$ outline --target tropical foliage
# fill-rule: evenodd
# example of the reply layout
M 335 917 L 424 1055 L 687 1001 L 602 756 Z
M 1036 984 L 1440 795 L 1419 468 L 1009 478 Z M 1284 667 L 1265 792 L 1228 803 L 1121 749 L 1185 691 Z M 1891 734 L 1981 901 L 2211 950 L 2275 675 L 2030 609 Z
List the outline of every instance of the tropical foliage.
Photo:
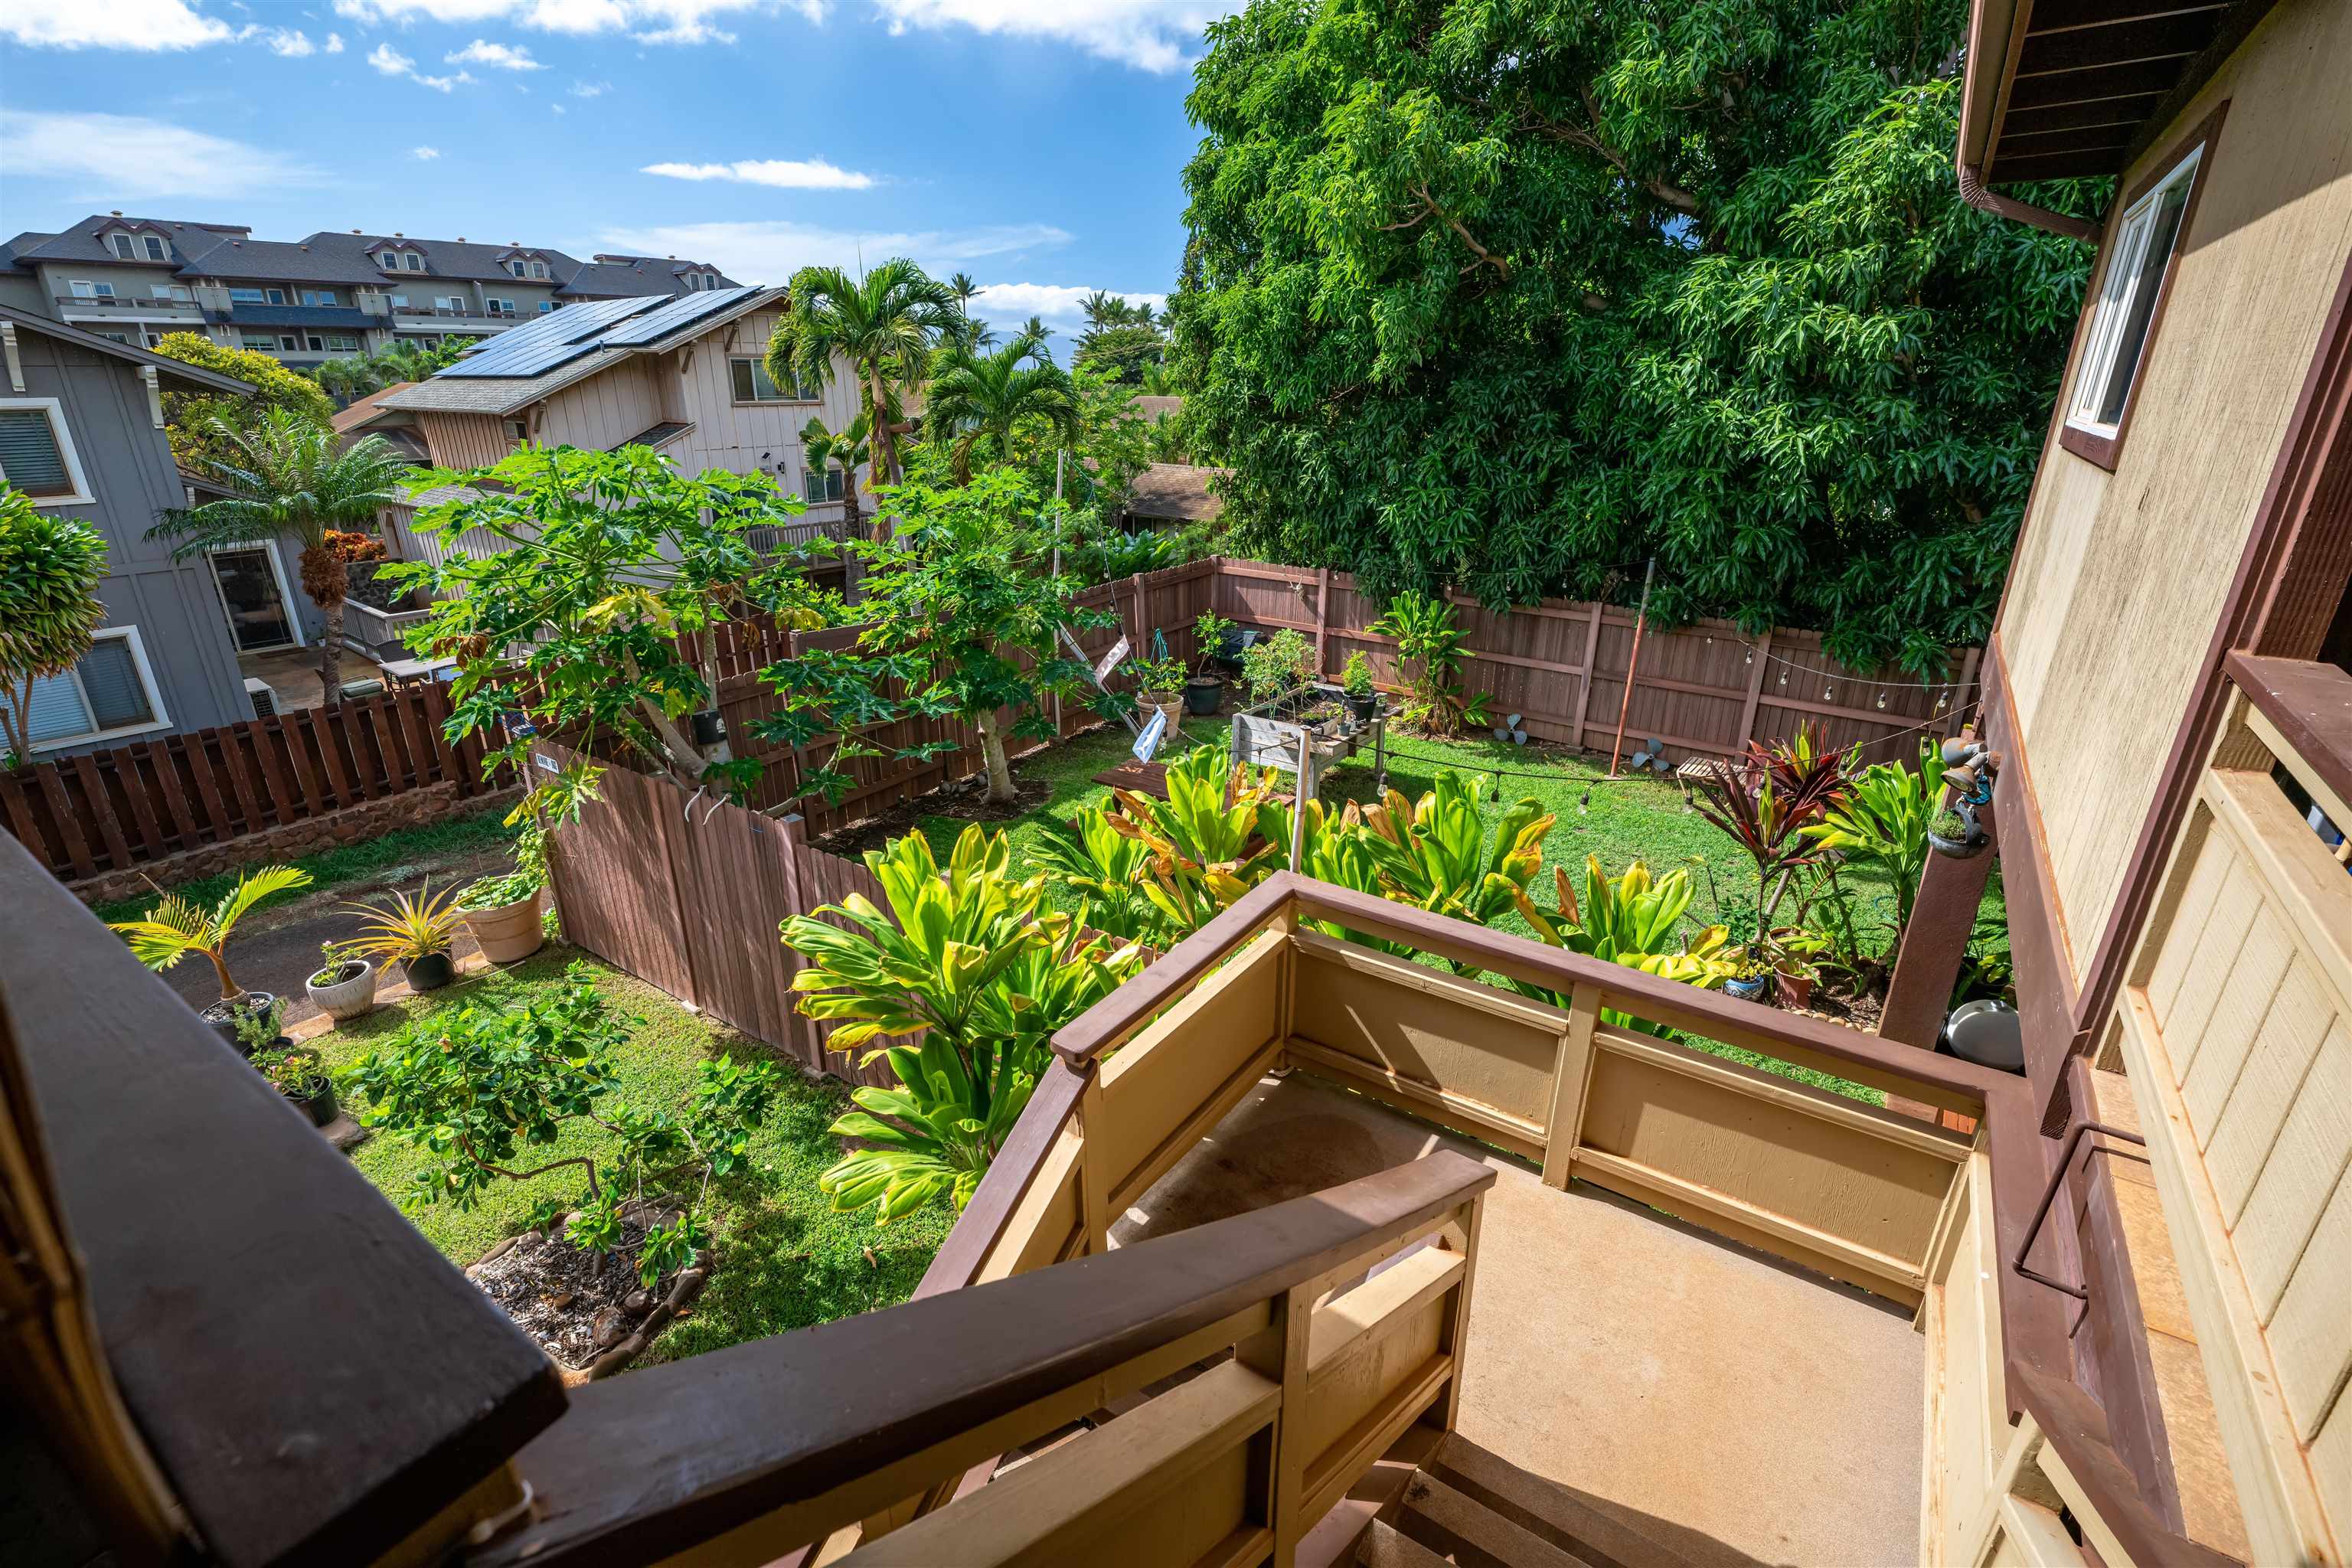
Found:
M 858 497 L 856 470 L 869 462 L 871 455 L 871 417 L 863 410 L 838 431 L 829 430 L 819 418 L 812 417 L 801 431 L 805 466 L 811 474 L 828 475 L 836 468 L 840 476 L 845 521 L 851 534 L 862 536 L 862 511 Z
M 902 477 L 897 439 L 911 428 L 903 416 L 902 393 L 920 387 L 935 337 L 966 321 L 955 295 L 911 261 L 898 257 L 855 279 L 838 268 L 805 268 L 793 278 L 791 307 L 782 317 L 768 346 L 767 369 L 778 385 L 825 386 L 835 379 L 836 355 L 846 363 L 856 378 L 874 444 L 877 484 L 895 483 Z M 886 518 L 879 527 L 886 535 L 890 525 Z
M 838 736 L 830 756 L 803 773 L 803 787 L 836 800 L 855 782 L 843 764 L 878 752 L 857 738 L 862 731 L 902 718 L 960 719 L 981 735 L 991 801 L 1014 800 L 1007 744 L 1011 737 L 1046 739 L 1055 733 L 1049 700 L 1082 700 L 1108 718 L 1131 704 L 1091 686 L 1086 663 L 1069 656 L 1064 636 L 1114 622 L 1109 613 L 1074 606 L 1069 582 L 1040 571 L 1036 496 L 1018 473 L 999 468 L 958 489 L 909 484 L 889 492 L 888 503 L 901 518 L 901 533 L 889 542 L 851 542 L 867 563 L 858 611 L 865 629 L 853 647 L 806 650 L 775 662 L 761 672 L 782 706 L 752 727 L 761 739 L 802 748 Z M 898 749 L 897 758 L 927 760 L 957 745 L 943 737 Z
M 1000 460 L 1011 458 L 1014 427 L 1025 420 L 1035 422 L 1066 444 L 1076 439 L 1080 423 L 1076 396 L 1069 374 L 1043 355 L 1042 341 L 1024 333 L 992 353 L 950 341 L 934 352 L 925 406 L 927 438 L 950 444 L 952 471 L 957 484 L 970 482 L 974 445 L 985 442 L 985 452 Z
M 163 381 L 161 394 L 167 435 L 174 459 L 184 468 L 208 477 L 207 460 L 237 463 L 243 456 L 221 431 L 245 431 L 276 410 L 323 427 L 331 423 L 332 404 L 316 382 L 283 365 L 270 355 L 219 344 L 198 332 L 174 332 L 163 336 L 153 353 L 242 381 L 257 388 L 255 395 L 175 389 L 173 381 Z
M 346 447 L 328 426 L 281 407 L 271 407 L 252 426 L 238 426 L 216 416 L 194 468 L 229 491 L 226 497 L 197 506 L 163 510 L 148 537 L 171 541 L 176 559 L 194 558 L 219 545 L 285 536 L 298 543 L 302 587 L 325 617 L 318 652 L 323 704 L 340 705 L 342 628 L 352 552 L 342 531 L 373 522 L 383 506 L 405 499 L 411 465 L 382 438 L 369 436 Z
M 625 1240 L 624 1205 L 667 1195 L 680 1205 L 674 1221 L 646 1223 L 634 1266 L 645 1287 L 695 1262 L 710 1237 L 698 1205 L 709 1183 L 737 1171 L 780 1089 L 780 1073 L 772 1062 L 740 1064 L 724 1056 L 699 1063 L 692 1100 L 683 1112 L 614 1104 L 619 1053 L 643 1020 L 617 1014 L 596 990 L 587 965 L 573 964 L 562 986 L 535 992 L 518 1006 L 475 1001 L 415 1021 L 346 1070 L 344 1082 L 366 1100 L 365 1121 L 429 1155 L 398 1196 L 412 1207 L 445 1203 L 468 1210 L 499 1181 L 528 1182 L 558 1171 L 577 1170 L 582 1190 L 543 1201 L 532 1216 L 533 1228 L 550 1229 L 570 1213 L 565 1236 L 585 1250 L 613 1256 Z M 561 1156 L 530 1169 L 515 1169 L 520 1160 L 557 1142 L 574 1121 L 593 1123 L 614 1138 L 604 1153 Z
M 1406 695 L 1398 718 L 1404 726 L 1434 734 L 1448 734 L 1483 719 L 1487 699 L 1468 696 L 1453 681 L 1467 654 L 1467 636 L 1459 627 L 1455 608 L 1444 598 L 1410 590 L 1393 599 L 1370 630 L 1396 639 L 1398 658 L 1407 680 Z
M 96 628 L 106 620 L 107 609 L 95 592 L 106 575 L 108 551 L 101 535 L 81 522 L 38 510 L 32 498 L 0 483 L 0 742 L 5 742 L 8 766 L 19 766 L 31 759 L 30 705 L 34 680 L 65 673 L 90 648 Z
M 1696 893 L 1687 870 L 1681 868 L 1654 879 L 1646 865 L 1637 858 L 1617 878 L 1609 877 L 1598 857 L 1587 857 L 1582 900 L 1579 900 L 1565 867 L 1555 869 L 1558 910 L 1547 913 L 1524 904 L 1520 907 L 1539 937 L 1549 944 L 1701 988 L 1713 988 L 1739 969 L 1723 926 L 1713 924 L 1685 937 L 1680 929 Z M 1603 1021 L 1662 1037 L 1672 1033 L 1666 1026 L 1603 1008 Z M 1523 984 L 1517 988 L 1567 1006 L 1569 998 Z
M 1113 989 L 1138 965 L 1137 951 L 1081 933 L 1085 920 L 1043 912 L 1044 877 L 1013 879 L 1006 839 L 972 826 L 963 831 L 943 869 L 920 834 L 910 834 L 863 858 L 882 888 L 887 911 L 861 895 L 783 922 L 782 940 L 809 962 L 793 977 L 803 1014 L 838 1024 L 828 1043 L 833 1049 L 863 1052 L 861 1066 L 886 1058 L 901 1087 L 855 1089 L 856 1110 L 836 1121 L 831 1131 L 863 1142 L 825 1173 L 818 1184 L 842 1210 L 875 1205 L 881 1224 L 944 1195 L 962 1207 L 1016 1121 L 1046 1063 L 1048 1037 Z
M 1192 237 L 1175 300 L 1172 356 L 1204 443 L 1235 470 L 1223 489 L 1243 548 L 1275 560 L 1351 569 L 1374 595 L 1454 584 L 1494 605 L 1610 595 L 1625 565 L 1657 557 L 1653 616 L 1824 627 L 1834 656 L 1855 666 L 1892 657 L 1923 671 L 1988 628 L 2092 258 L 2087 247 L 1967 206 L 1952 179 L 1966 7 L 1959 0 L 1727 0 L 1703 6 L 1450 0 L 1379 6 L 1261 0 L 1212 26 L 1187 108 L 1205 134 L 1186 174 Z M 2103 184 L 2021 188 L 2023 197 L 2077 215 L 2103 208 Z
M 1131 385 L 1140 385 L 1147 372 L 1163 363 L 1167 342 L 1162 322 L 1148 303 L 1129 303 L 1127 300 L 1097 290 L 1081 306 L 1088 325 L 1079 337 L 1073 359 L 1074 365 L 1097 370 L 1113 381 Z
M 226 963 L 226 946 L 239 922 L 259 901 L 274 894 L 310 885 L 309 872 L 278 864 L 247 872 L 211 909 L 203 908 L 179 894 L 162 893 L 157 904 L 139 920 L 109 923 L 124 936 L 134 957 L 150 969 L 162 973 L 187 957 L 199 954 L 212 963 L 224 1002 L 235 1002 L 247 995 L 245 988 L 234 979 Z
M 1755 904 L 1758 943 L 1769 948 L 1775 916 L 1792 877 L 1822 858 L 1825 847 L 1810 831 L 1842 795 L 1848 773 L 1843 757 L 1820 749 L 1817 735 L 1808 727 L 1792 743 L 1769 748 L 1751 741 L 1746 757 L 1738 763 L 1710 757 L 1700 763 L 1706 773 L 1694 808 L 1738 844 L 1755 864 L 1757 879 Z
M 1889 948 L 1899 946 L 1901 931 L 1907 927 L 1927 857 L 1927 830 L 1943 801 L 1945 765 L 1938 742 L 1922 741 L 1916 771 L 1898 761 L 1873 764 L 1853 778 L 1838 798 L 1805 833 L 1824 849 L 1840 852 L 1848 859 L 1882 867 L 1895 887 L 1897 916 Z

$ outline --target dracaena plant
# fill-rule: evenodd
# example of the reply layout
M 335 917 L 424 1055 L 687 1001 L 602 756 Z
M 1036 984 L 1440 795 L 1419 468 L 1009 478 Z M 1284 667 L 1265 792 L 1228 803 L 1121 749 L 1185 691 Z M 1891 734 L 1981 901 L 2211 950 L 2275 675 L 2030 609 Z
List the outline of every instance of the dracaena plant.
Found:
M 1803 830 L 1821 849 L 1842 852 L 1849 860 L 1875 864 L 1885 870 L 1895 889 L 1897 921 L 1889 949 L 1898 942 L 1910 916 L 1927 855 L 1927 831 L 1943 798 L 1946 766 L 1937 742 L 1922 741 L 1916 772 L 1898 761 L 1873 764 L 1852 779 L 1817 821 Z
M 1276 809 L 1270 775 L 1251 778 L 1245 766 L 1233 764 L 1227 747 L 1201 747 L 1169 764 L 1165 776 L 1169 795 L 1164 802 L 1135 791 L 1116 791 L 1118 809 L 1108 823 L 1116 831 L 1142 844 L 1149 853 L 1142 891 L 1176 937 L 1194 931 L 1280 866 L 1289 839 L 1288 816 Z
M 141 920 L 109 924 L 124 936 L 135 958 L 157 973 L 172 968 L 185 957 L 200 954 L 213 963 L 223 1002 L 236 1002 L 247 994 L 233 977 L 226 963 L 226 945 L 241 920 L 264 900 L 277 893 L 310 885 L 310 873 L 283 865 L 262 868 L 242 875 L 235 887 L 209 910 L 176 894 L 167 894 Z
M 782 1078 L 772 1063 L 739 1064 L 725 1057 L 699 1064 L 693 1100 L 682 1114 L 615 1103 L 618 1052 L 642 1020 L 616 1012 L 596 990 L 591 970 L 574 963 L 562 985 L 515 1006 L 476 1002 L 415 1020 L 346 1071 L 343 1081 L 365 1100 L 364 1122 L 410 1144 L 425 1157 L 400 1195 L 411 1206 L 444 1204 L 469 1210 L 499 1181 L 529 1182 L 567 1170 L 579 1173 L 581 1191 L 550 1197 L 533 1209 L 533 1226 L 546 1229 L 570 1212 L 567 1238 L 604 1261 L 616 1257 L 625 1238 L 621 1206 L 629 1199 L 672 1193 L 683 1203 L 675 1222 L 646 1226 L 633 1263 L 645 1286 L 691 1264 L 709 1243 L 709 1226 L 698 1207 L 710 1183 L 743 1166 L 751 1138 L 773 1103 Z M 556 1144 L 578 1122 L 609 1135 L 594 1148 L 519 1170 L 533 1152 Z
M 1138 950 L 1076 934 L 1078 921 L 1041 912 L 1045 878 L 1013 879 L 1007 839 L 966 827 L 942 869 L 922 836 L 910 834 L 864 858 L 883 889 L 887 911 L 861 895 L 783 922 L 783 941 L 809 962 L 793 978 L 803 1015 L 841 1023 L 829 1044 L 846 1052 L 866 1046 L 861 1066 L 887 1058 L 899 1088 L 858 1088 L 852 1096 L 859 1109 L 837 1120 L 832 1131 L 871 1145 L 845 1154 L 818 1182 L 840 1211 L 877 1205 L 880 1224 L 943 1195 L 962 1206 L 1009 1134 L 1045 1064 L 1045 1039 L 1137 967 Z
M 1557 819 L 1532 798 L 1519 799 L 1488 827 L 1483 816 L 1490 781 L 1446 770 L 1436 775 L 1433 788 L 1414 802 L 1390 789 L 1377 804 L 1360 808 L 1352 803 L 1342 814 L 1330 844 L 1317 847 L 1345 885 L 1350 885 L 1358 848 L 1370 869 L 1371 889 L 1384 898 L 1450 918 L 1488 926 L 1527 901 L 1527 889 L 1542 868 L 1542 842 Z M 1456 972 L 1471 973 L 1476 966 L 1455 960 Z
M 1588 856 L 1580 900 L 1566 867 L 1554 869 L 1558 908 L 1548 912 L 1523 900 L 1518 910 L 1545 943 L 1703 988 L 1713 988 L 1738 971 L 1738 962 L 1729 956 L 1726 930 L 1720 925 L 1705 927 L 1685 939 L 1680 928 L 1696 892 L 1686 869 L 1680 868 L 1654 879 L 1645 863 L 1636 858 L 1620 876 L 1611 878 L 1597 857 Z M 1605 1008 L 1601 1016 L 1611 1024 L 1660 1036 L 1670 1033 L 1668 1026 Z M 1515 982 L 1516 989 L 1566 1006 L 1565 995 Z
M 1145 893 L 1144 881 L 1152 852 L 1140 837 L 1120 832 L 1112 823 L 1110 807 L 1096 805 L 1078 807 L 1068 823 L 1047 823 L 1032 854 L 1053 879 L 1087 901 L 1092 926 L 1113 938 L 1164 946 L 1171 933 L 1166 917 Z
M 1842 756 L 1822 750 L 1808 730 L 1792 743 L 1769 749 L 1752 742 L 1741 763 L 1707 759 L 1695 809 L 1738 843 L 1756 865 L 1759 943 L 1768 943 L 1772 919 L 1791 876 L 1820 858 L 1825 847 L 1805 831 L 1819 822 L 1846 783 L 1847 766 Z

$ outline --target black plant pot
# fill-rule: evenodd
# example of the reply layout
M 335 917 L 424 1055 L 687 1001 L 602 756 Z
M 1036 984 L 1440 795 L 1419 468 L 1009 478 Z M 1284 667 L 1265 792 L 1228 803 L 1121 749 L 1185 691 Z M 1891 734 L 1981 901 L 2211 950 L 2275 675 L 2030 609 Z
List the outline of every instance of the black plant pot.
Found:
M 1197 678 L 1187 682 L 1184 691 L 1186 710 L 1195 716 L 1213 716 L 1221 710 L 1223 692 L 1223 681 L 1213 678 Z
M 315 1127 L 325 1128 L 336 1120 L 339 1109 L 331 1080 L 322 1077 L 314 1080 L 315 1087 L 310 1093 L 287 1096 L 304 1111 Z
M 1990 836 L 1976 820 L 1972 812 L 1963 809 L 1958 813 L 1963 825 L 1963 836 L 1957 837 L 1945 837 L 1930 827 L 1926 834 L 1927 842 L 1933 852 L 1956 859 L 1973 858 L 1990 847 Z
M 448 985 L 455 978 L 454 962 L 446 952 L 420 955 L 407 960 L 404 967 L 407 982 L 414 992 L 424 992 Z
M 1360 698 L 1352 694 L 1346 694 L 1343 699 L 1352 721 L 1360 724 L 1369 723 L 1374 718 L 1379 703 L 1378 693 L 1371 693 Z
M 244 1056 L 249 1057 L 253 1054 L 242 1042 L 236 1028 L 239 1012 L 264 1012 L 275 1005 L 278 999 L 273 993 L 247 992 L 241 1005 L 234 1005 L 225 1000 L 215 1002 L 200 1010 L 199 1016 L 226 1043 Z

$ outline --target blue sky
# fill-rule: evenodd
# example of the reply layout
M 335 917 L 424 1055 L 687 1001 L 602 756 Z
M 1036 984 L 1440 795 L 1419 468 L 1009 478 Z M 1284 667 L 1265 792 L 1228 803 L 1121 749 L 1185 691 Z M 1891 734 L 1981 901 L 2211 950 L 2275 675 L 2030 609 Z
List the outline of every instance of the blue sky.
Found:
M 1067 330 L 1090 289 L 1157 299 L 1172 287 L 1182 243 L 1181 170 L 1198 141 L 1181 109 L 1204 22 L 1223 6 L 1178 0 L 7 0 L 0 4 L 0 235 L 61 226 L 96 211 L 248 223 L 266 239 L 341 228 L 554 245 L 579 256 L 618 249 L 710 260 L 743 280 L 782 282 L 798 265 L 910 254 L 941 275 L 963 269 L 989 288 L 975 312 L 1003 324 L 1036 312 Z

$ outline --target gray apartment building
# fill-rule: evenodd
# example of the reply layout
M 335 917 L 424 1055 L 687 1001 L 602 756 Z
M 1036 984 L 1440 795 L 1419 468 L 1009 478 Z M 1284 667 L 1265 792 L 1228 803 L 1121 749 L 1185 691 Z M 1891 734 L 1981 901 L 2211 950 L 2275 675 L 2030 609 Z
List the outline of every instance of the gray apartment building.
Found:
M 85 218 L 59 234 L 22 233 L 0 245 L 0 304 L 69 324 L 128 346 L 153 348 L 166 333 L 194 331 L 226 345 L 260 352 L 296 367 L 379 351 L 396 342 L 485 336 L 577 301 L 694 292 L 734 286 L 714 265 L 678 258 L 601 254 L 585 262 L 551 247 L 347 231 L 317 233 L 299 241 L 257 240 L 245 225 L 130 216 L 119 211 Z

